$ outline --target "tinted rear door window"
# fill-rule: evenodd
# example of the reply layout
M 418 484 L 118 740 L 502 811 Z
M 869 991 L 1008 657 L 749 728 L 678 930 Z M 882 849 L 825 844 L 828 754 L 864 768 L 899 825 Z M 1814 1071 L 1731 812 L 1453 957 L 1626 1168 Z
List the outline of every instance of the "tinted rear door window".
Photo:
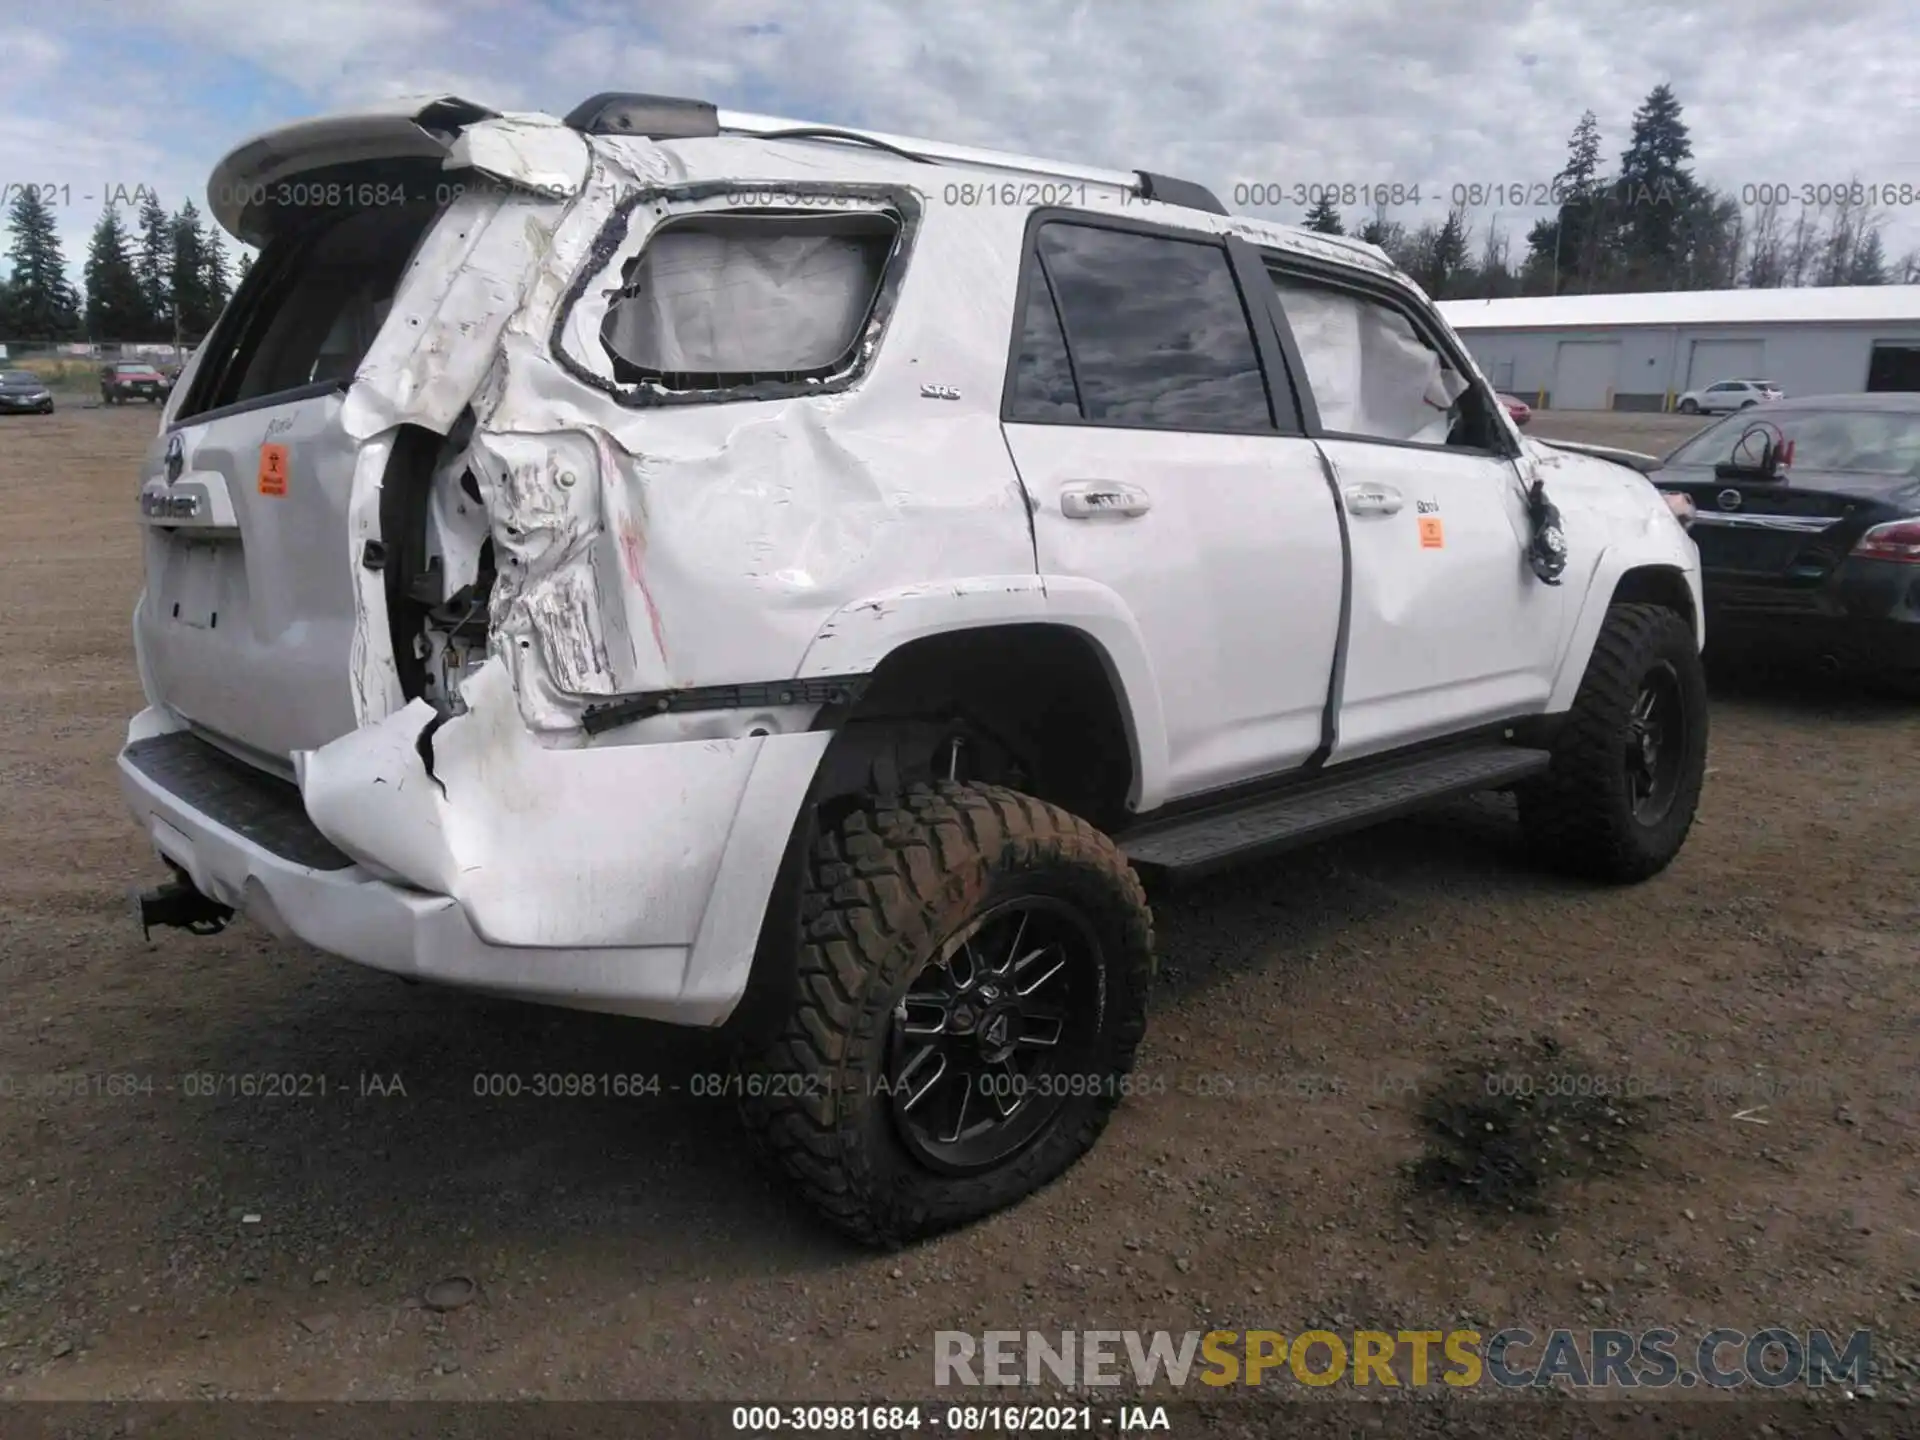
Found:
M 180 418 L 319 384 L 349 382 L 385 319 L 401 275 L 439 207 L 423 200 L 327 215 L 268 243 L 207 344 L 214 346 Z
M 1040 229 L 1008 413 L 1010 419 L 1072 420 L 1071 399 L 1083 424 L 1236 433 L 1272 433 L 1276 430 L 1250 321 L 1225 249 L 1221 245 L 1067 222 L 1049 222 Z

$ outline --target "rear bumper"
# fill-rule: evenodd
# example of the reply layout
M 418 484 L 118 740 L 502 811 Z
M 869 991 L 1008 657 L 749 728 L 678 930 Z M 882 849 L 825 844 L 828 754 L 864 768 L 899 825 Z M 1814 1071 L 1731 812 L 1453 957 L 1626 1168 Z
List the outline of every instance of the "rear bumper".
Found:
M 205 893 L 277 934 L 394 974 L 540 1002 L 704 1026 L 722 1023 L 743 995 L 773 878 L 827 734 L 548 750 L 522 730 L 517 741 L 503 737 L 506 717 L 462 717 L 436 729 L 431 777 L 415 743 L 427 717 L 410 708 L 303 757 L 300 787 L 227 760 L 161 709 L 137 715 L 119 761 L 123 794 L 153 844 Z
M 1709 645 L 1722 652 L 1767 652 L 1794 659 L 1830 660 L 1846 670 L 1860 673 L 1920 671 L 1920 569 L 1887 561 L 1848 559 L 1819 585 L 1789 584 L 1707 572 L 1705 590 Z
M 1904 621 L 1812 613 L 1760 615 L 1750 611 L 1724 612 L 1708 609 L 1707 624 L 1710 647 L 1718 653 L 1748 655 L 1764 654 L 1790 660 L 1827 662 L 1852 674 L 1920 673 L 1920 625 Z

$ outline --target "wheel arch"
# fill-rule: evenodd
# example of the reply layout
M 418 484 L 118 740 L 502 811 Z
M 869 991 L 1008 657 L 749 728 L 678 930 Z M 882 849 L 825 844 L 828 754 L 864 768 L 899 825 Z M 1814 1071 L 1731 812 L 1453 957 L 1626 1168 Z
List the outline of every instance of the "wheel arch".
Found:
M 1704 647 L 1705 637 L 1697 564 L 1688 565 L 1679 555 L 1648 555 L 1644 550 L 1629 552 L 1619 547 L 1609 547 L 1595 568 L 1580 609 L 1547 706 L 1549 715 L 1570 709 L 1609 609 L 1619 603 L 1645 603 L 1662 605 L 1684 616 L 1695 637 L 1696 648 Z
M 1125 768 L 1102 785 L 1105 806 L 1123 813 L 1159 804 L 1165 788 L 1166 739 L 1158 692 L 1137 625 L 1117 594 L 1083 579 L 1026 575 L 907 587 L 848 603 L 821 625 L 804 658 L 798 677 L 857 674 L 870 677 L 858 701 L 821 720 L 837 727 L 793 822 L 767 903 L 745 991 L 727 1027 L 751 1046 L 784 1016 L 793 1001 L 800 930 L 799 902 L 808 857 L 819 840 L 825 811 L 869 782 L 877 765 L 904 769 L 882 731 L 915 724 L 911 696 L 945 697 L 917 688 L 932 676 L 964 683 L 990 667 L 1009 683 L 1044 674 L 1051 683 L 1040 696 L 1076 695 L 1098 682 L 1081 709 L 1067 712 L 1068 730 L 1083 717 L 1096 723 L 1089 751 Z M 1061 803 L 1058 784 L 1041 783 L 1038 797 Z M 1110 816 L 1084 815 L 1096 824 Z
M 838 675 L 870 675 L 869 696 L 889 671 L 967 635 L 976 648 L 990 631 L 1008 637 L 1012 659 L 1026 655 L 1035 633 L 1082 645 L 1098 667 L 1125 739 L 1132 769 L 1125 802 L 1133 810 L 1151 809 L 1165 798 L 1168 741 L 1158 687 L 1138 624 L 1122 599 L 1108 587 L 1083 578 L 1028 574 L 909 586 L 873 595 L 841 607 L 820 626 L 801 662 L 797 678 Z

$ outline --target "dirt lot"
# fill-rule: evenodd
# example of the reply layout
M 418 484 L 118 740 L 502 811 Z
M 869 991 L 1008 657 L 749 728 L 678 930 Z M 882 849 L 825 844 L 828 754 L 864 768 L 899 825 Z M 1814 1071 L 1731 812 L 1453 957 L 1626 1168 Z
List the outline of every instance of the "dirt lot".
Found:
M 1529 870 L 1505 802 L 1480 800 L 1231 876 L 1158 905 L 1164 980 L 1141 1070 L 1164 1090 L 1126 1103 L 1096 1154 L 1048 1192 L 984 1225 L 896 1257 L 859 1253 L 826 1234 L 755 1166 L 726 1104 L 690 1092 L 722 1058 L 699 1036 L 410 988 L 238 925 L 216 939 L 137 935 L 122 896 L 160 873 L 121 809 L 111 761 L 138 696 L 127 631 L 139 577 L 132 481 L 153 411 L 75 409 L 0 424 L 0 606 L 10 618 L 0 656 L 0 996 L 0 1397 L 879 1397 L 930 1394 L 934 1331 L 1102 1325 L 1140 1329 L 1667 1325 L 1693 1337 L 1711 1327 L 1874 1328 L 1881 1395 L 1912 1392 L 1920 1338 L 1920 1145 L 1915 1145 L 1920 712 L 1799 683 L 1746 681 L 1717 692 L 1706 801 L 1689 846 L 1670 873 L 1629 892 L 1581 888 Z M 1541 1212 L 1482 1210 L 1411 1178 L 1429 1142 L 1421 1116 L 1449 1068 L 1494 1049 L 1543 1086 L 1576 1068 L 1651 1098 L 1621 1111 L 1619 1163 L 1548 1178 Z M 476 1076 L 662 1072 L 682 1091 L 642 1101 L 479 1099 Z M 1538 430 L 1663 450 L 1688 427 L 1665 418 L 1541 419 Z M 265 1098 L 228 1092 L 239 1076 L 318 1077 L 325 1097 Z M 478 1298 L 447 1315 L 421 1307 L 423 1288 L 452 1274 L 477 1281 Z

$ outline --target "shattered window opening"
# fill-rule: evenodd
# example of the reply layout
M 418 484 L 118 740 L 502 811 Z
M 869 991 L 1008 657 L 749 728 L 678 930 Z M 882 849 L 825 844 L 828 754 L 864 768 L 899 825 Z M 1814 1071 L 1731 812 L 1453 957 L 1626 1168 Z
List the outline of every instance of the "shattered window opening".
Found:
M 1323 426 L 1330 433 L 1402 443 L 1482 449 L 1500 448 L 1472 381 L 1421 335 L 1409 317 L 1393 306 L 1332 285 L 1321 284 L 1290 274 L 1270 273 L 1288 325 L 1292 331 Z
M 852 366 L 880 294 L 885 271 L 901 234 L 898 220 L 882 212 L 831 215 L 756 214 L 703 215 L 669 222 L 625 265 L 620 288 L 608 292 L 610 303 L 599 333 L 618 384 L 652 383 L 674 390 L 714 390 L 759 383 L 789 383 L 830 377 Z

